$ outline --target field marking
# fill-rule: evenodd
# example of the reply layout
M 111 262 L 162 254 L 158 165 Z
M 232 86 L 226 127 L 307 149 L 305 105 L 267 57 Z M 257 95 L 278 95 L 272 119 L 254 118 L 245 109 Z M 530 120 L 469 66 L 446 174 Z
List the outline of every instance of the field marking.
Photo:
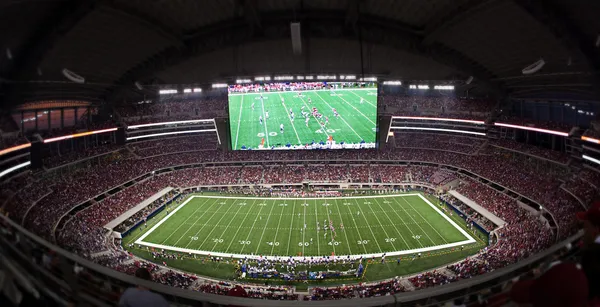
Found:
M 219 252 L 196 250 L 158 244 L 142 241 L 154 231 L 164 222 L 176 213 L 179 209 L 184 207 L 189 201 L 195 198 L 218 198 L 229 199 L 233 198 L 254 200 L 252 207 L 255 201 L 262 198 L 206 196 L 200 195 L 193 195 L 178 207 L 174 211 L 167 215 L 155 225 L 147 232 L 142 235 L 135 243 L 136 244 L 154 248 L 158 248 L 178 252 L 202 255 L 210 255 L 220 257 L 232 257 L 238 259 L 261 259 L 275 260 L 280 257 L 270 256 L 265 256 L 241 254 L 235 254 L 227 253 L 229 246 L 225 252 Z M 428 205 L 441 215 L 465 236 L 467 240 L 452 243 L 401 251 L 389 252 L 385 254 L 390 257 L 420 253 L 443 249 L 451 248 L 463 245 L 477 242 L 463 229 L 420 194 L 410 193 L 412 194 L 386 195 L 362 196 L 339 198 L 335 198 L 338 199 L 383 198 L 388 197 L 390 198 L 408 196 L 417 196 L 424 200 Z M 353 259 L 380 257 L 384 254 L 378 253 L 367 254 L 365 246 L 365 254 L 351 255 L 336 255 L 337 259 L 349 257 Z M 305 258 L 303 255 L 298 257 L 291 257 L 291 259 L 297 260 L 301 260 Z M 295 198 L 264 198 L 262 199 L 285 199 L 290 200 Z M 296 198 L 297 199 L 332 199 L 330 198 Z M 250 212 L 253 210 L 249 210 L 246 215 Z M 359 231 L 359 238 L 361 236 Z
M 227 253 L 231 247 L 231 246 L 236 239 L 238 232 L 243 228 L 239 227 L 238 227 L 227 248 L 225 251 L 225 253 Z M 240 224 L 241 225 L 243 224 L 246 219 L 248 215 L 252 210 L 251 210 L 254 205 L 256 201 L 255 199 L 252 204 L 250 209 L 247 211 L 245 216 L 244 217 L 244 218 Z M 198 196 L 193 196 L 196 197 Z
M 188 220 L 194 216 L 195 216 L 195 214 L 200 208 L 201 207 L 209 201 L 206 201 L 197 207 L 191 215 L 187 217 L 185 221 L 180 225 L 165 239 L 160 243 L 162 244 L 168 241 L 168 239 L 180 229 Z M 211 207 L 217 202 L 215 201 L 209 206 Z M 201 216 L 202 217 L 208 212 L 204 212 Z M 180 206 L 183 207 L 183 206 L 184 205 Z M 186 232 L 187 234 L 187 229 Z
M 260 247 L 261 242 L 262 244 L 262 238 L 263 240 L 264 233 L 267 228 L 268 222 L 271 216 L 272 211 L 275 206 L 274 203 L 271 207 L 271 209 L 269 212 L 269 216 L 268 214 L 267 220 L 263 229 L 263 231 L 262 233 L 256 249 L 255 254 L 258 254 L 258 251 Z M 262 210 L 262 205 L 261 208 Z M 259 217 L 260 219 L 260 214 Z
M 339 116 L 339 118 L 355 133 L 361 140 L 365 140 L 352 128 L 352 126 L 348 124 L 345 120 L 343 116 Z M 331 105 L 317 93 L 317 96 L 331 109 L 332 109 Z
M 424 229 L 419 225 L 417 225 L 425 235 L 430 241 L 432 243 L 431 247 L 432 246 L 436 245 L 436 243 Z M 416 223 L 417 223 L 416 220 L 410 213 L 406 212 L 407 215 Z M 410 203 L 403 199 L 404 202 L 408 204 Z M 411 205 L 411 209 L 413 209 L 413 211 L 417 211 L 412 207 Z M 396 199 L 395 201 L 400 205 Z M 423 219 L 422 215 L 421 218 Z
M 306 225 L 306 206 L 303 206 L 303 219 L 304 223 L 301 227 L 302 235 L 302 242 L 306 242 L 306 239 L 305 234 L 307 230 Z M 306 255 L 305 254 L 305 247 L 303 243 L 302 248 L 302 256 Z M 295 204 L 294 205 L 295 207 Z
M 400 214 L 395 210 L 394 209 L 391 205 L 392 204 L 388 204 L 388 205 L 396 215 L 402 222 L 403 225 L 406 225 L 405 221 L 404 220 Z M 424 247 L 423 243 L 420 240 L 414 239 L 415 233 L 407 226 L 406 227 L 409 231 L 413 237 L 413 241 L 414 240 L 422 247 Z M 394 201 L 399 205 L 395 199 Z M 405 213 L 407 212 L 405 211 L 404 211 Z
M 226 233 L 230 226 L 233 221 L 237 219 L 235 218 L 237 215 L 241 210 L 244 206 L 239 206 L 238 210 L 236 212 L 232 218 L 231 217 L 230 221 L 226 227 L 226 228 L 221 234 L 218 239 L 222 239 L 225 233 Z M 212 249 L 213 250 L 215 249 L 218 243 L 215 243 L 215 244 Z
M 314 203 L 315 211 L 316 229 L 317 235 L 316 233 L 317 243 L 317 247 L 318 255 L 321 255 L 320 250 L 319 231 L 318 218 L 317 203 L 315 199 L 315 205 Z
M 246 237 L 245 241 L 249 241 L 247 240 L 249 239 L 255 224 L 258 219 L 259 218 L 255 218 L 255 221 L 254 221 L 250 230 L 248 233 L 247 237 Z M 240 250 L 240 254 L 241 253 L 248 244 L 244 244 L 243 246 L 242 244 L 242 249 Z M 262 208 L 265 206 L 260 206 L 259 213 L 258 211 L 258 216 L 260 216 L 261 211 L 262 213 Z
M 267 120 L 264 107 L 264 100 L 262 99 L 260 99 L 262 108 L 263 121 L 265 130 L 265 135 L 267 142 L 267 147 L 271 147 L 269 145 L 269 135 L 266 122 Z
M 381 222 L 378 217 L 378 214 L 373 214 L 377 220 L 380 226 L 384 232 L 386 236 L 386 238 L 391 238 L 387 232 L 385 228 Z M 393 241 L 390 241 L 394 250 L 397 250 Z M 387 214 L 383 214 L 386 215 L 387 217 Z M 383 249 L 382 252 L 384 252 Z M 366 220 L 366 217 L 365 218 Z M 392 224 L 393 226 L 393 223 Z M 379 244 L 378 245 L 379 247 Z
M 384 252 L 380 245 L 379 244 L 377 238 L 374 233 L 371 226 L 364 213 L 360 205 L 359 205 L 357 200 L 353 200 L 356 202 L 357 206 L 361 213 L 361 214 L 365 220 L 366 223 L 372 235 L 375 242 L 380 250 L 381 254 L 382 253 Z M 381 227 L 381 224 L 380 225 Z M 387 237 L 387 234 L 386 235 Z
M 352 215 L 352 212 L 349 206 L 347 206 L 348 211 L 349 211 L 353 222 L 357 230 L 358 236 L 360 241 L 364 241 L 363 240 L 360 230 L 358 228 L 360 227 L 358 227 L 354 218 Z M 362 245 L 365 252 L 367 254 L 366 245 L 362 244 L 364 245 Z M 350 242 L 347 243 L 350 244 Z
M 402 234 L 396 226 L 396 225 L 390 218 L 388 214 L 385 214 L 385 215 L 393 226 L 402 239 L 406 245 L 406 248 L 410 248 L 410 246 Z M 384 210 L 383 208 L 377 199 L 375 199 L 375 201 L 381 209 L 383 212 Z M 395 211 L 393 209 L 392 207 L 392 211 Z
M 291 115 L 289 114 L 287 106 L 286 107 L 285 102 L 282 102 L 282 103 L 284 107 L 288 118 L 297 137 L 297 139 L 300 146 L 302 143 L 300 139 L 296 129 L 294 123 L 291 118 Z M 281 95 L 281 93 L 279 93 L 279 97 L 283 99 L 283 98 Z
M 184 207 L 187 203 L 191 201 L 194 197 L 190 197 L 185 201 L 178 207 L 168 214 L 161 220 L 149 230 L 137 239 L 135 243 L 138 244 L 149 235 L 157 228 L 164 223 L 167 219 L 173 215 L 179 210 Z M 202 206 L 198 206 L 194 212 L 195 213 Z M 163 244 L 170 236 L 162 242 Z M 207 203 L 208 201 L 207 199 L 203 204 Z M 171 235 L 178 230 L 176 229 Z M 191 217 L 190 215 L 186 221 Z
M 332 221 L 329 214 L 330 209 L 328 207 L 330 206 L 324 206 L 327 214 L 328 221 L 331 225 L 332 223 Z M 330 227 L 328 227 L 331 233 L 330 235 L 331 237 L 331 242 L 335 242 L 335 238 L 333 237 L 334 233 L 334 232 L 333 230 L 332 232 Z M 336 254 L 335 249 L 335 245 L 336 244 L 332 243 L 333 252 L 334 256 Z M 326 229 L 325 232 L 326 234 Z
M 281 92 L 286 93 L 292 93 L 294 92 L 290 90 L 288 91 L 282 91 L 264 92 L 266 91 L 261 92 L 257 92 L 237 93 L 228 93 L 228 96 L 250 95 L 269 94 L 273 94 Z M 335 90 L 337 91 L 354 91 L 352 90 L 361 91 L 371 91 L 375 90 L 376 92 L 377 88 L 375 87 L 373 88 L 345 88 Z M 317 90 L 313 89 L 314 90 L 299 90 L 302 92 L 317 92 L 321 91 L 325 92 L 329 90 L 327 89 L 321 89 Z
M 293 207 L 292 216 L 290 224 L 290 230 L 289 234 L 288 243 L 286 254 L 287 255 L 289 255 L 289 250 L 291 239 L 291 234 L 293 229 L 293 225 L 294 217 L 295 206 L 291 206 Z
M 438 232 L 436 228 L 432 226 L 428 219 L 424 218 L 418 210 L 415 210 L 420 217 L 436 232 L 445 243 L 448 243 L 448 241 Z M 414 208 L 408 201 L 407 203 L 410 207 L 414 209 Z
M 350 254 L 352 254 L 351 248 L 350 245 L 350 241 L 345 230 L 345 225 L 343 230 L 345 238 L 346 238 L 347 244 L 349 251 Z M 336 207 L 340 216 L 341 221 L 343 222 L 343 219 L 342 214 L 339 208 L 339 206 L 336 199 Z
M 372 103 L 368 101 L 368 99 L 358 95 L 353 92 L 353 90 L 349 90 L 349 92 L 360 98 L 364 98 L 367 103 L 368 103 L 372 105 L 370 106 L 377 107 L 377 104 L 373 105 Z M 377 94 L 376 99 L 378 96 Z
M 281 218 L 284 215 L 282 214 L 280 214 L 280 218 L 279 219 L 277 228 L 275 234 L 275 238 L 274 236 L 273 242 L 278 242 L 277 239 L 277 235 L 280 228 Z M 271 251 L 271 255 L 273 255 L 273 253 L 275 245 L 273 245 Z M 283 211 L 285 207 L 282 207 L 282 212 L 283 214 Z M 273 205 L 274 207 L 274 202 Z
M 184 233 L 173 245 L 177 245 L 178 242 L 185 237 L 185 236 L 198 222 L 204 214 L 203 215 L 195 220 L 197 221 L 193 223 Z M 197 237 L 198 235 L 207 224 L 219 211 L 217 209 L 208 219 L 206 223 L 203 223 L 202 227 L 193 235 L 193 237 Z M 187 248 L 192 241 L 191 239 L 186 245 L 184 248 Z M 230 209 L 229 207 L 228 210 Z
M 387 198 L 400 197 L 417 196 L 421 194 L 415 193 L 410 193 L 406 194 L 386 195 L 359 196 L 337 197 L 288 197 L 290 198 L 282 197 L 246 197 L 224 196 L 202 195 L 194 195 L 190 197 L 197 198 L 205 198 L 228 199 L 236 199 L 259 200 L 313 200 L 346 199 L 353 199 L 376 198 Z
M 319 121 L 314 115 L 310 106 L 306 103 L 302 97 L 299 97 L 302 101 L 304 105 L 308 108 L 308 110 L 319 126 L 319 130 L 320 129 L 324 130 L 323 131 L 328 138 L 329 138 L 330 135 L 326 132 L 326 129 L 322 129 L 324 127 L 320 125 Z
M 234 149 L 237 149 L 238 140 L 239 134 L 239 132 L 241 121 L 242 110 L 244 97 L 243 95 L 240 103 L 240 107 L 238 119 L 238 123 L 237 128 L 236 137 Z
M 353 108 L 364 117 L 374 125 L 377 126 L 375 122 L 370 119 L 370 118 L 365 115 L 359 110 L 355 107 L 349 102 L 342 97 L 340 96 L 335 96 L 339 98 L 340 98 L 349 105 Z M 361 96 L 360 98 L 362 98 Z
M 229 205 L 227 211 L 224 213 L 222 213 L 221 218 L 217 221 L 216 225 L 220 225 L 221 220 L 225 217 L 234 206 L 233 205 L 237 201 L 234 201 L 232 205 Z M 213 227 L 209 233 L 205 236 L 205 238 L 199 246 L 198 249 L 202 249 L 201 248 L 208 239 L 212 233 L 217 227 Z M 196 237 L 197 237 L 201 230 L 201 229 L 193 236 Z M 191 242 L 191 240 L 189 244 L 188 242 L 188 246 Z M 185 246 L 186 248 L 187 246 L 187 245 Z M 239 207 L 238 210 L 240 209 Z

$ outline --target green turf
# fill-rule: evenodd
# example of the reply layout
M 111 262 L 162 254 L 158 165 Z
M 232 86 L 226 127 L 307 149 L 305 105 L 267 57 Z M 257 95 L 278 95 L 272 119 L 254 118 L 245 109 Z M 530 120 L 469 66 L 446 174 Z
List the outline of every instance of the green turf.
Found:
M 418 196 L 412 195 L 382 197 L 287 200 L 236 197 L 230 198 L 223 198 L 216 196 L 199 196 L 191 200 L 141 240 L 146 243 L 156 244 L 165 249 L 182 248 L 186 252 L 202 251 L 206 253 L 217 252 L 236 255 L 299 256 L 355 255 L 376 254 L 417 249 L 464 241 L 468 239 Z M 335 240 L 331 241 L 331 231 L 323 231 L 324 221 L 332 220 L 336 231 Z M 320 227 L 317 232 L 317 221 Z
M 260 98 L 260 93 L 234 94 L 229 96 L 229 102 L 231 145 L 233 149 L 250 148 L 258 148 L 263 138 L 265 148 L 286 146 L 288 143 L 292 145 L 305 145 L 314 142 L 318 143 L 327 141 L 328 136 L 332 136 L 336 143 L 343 142 L 357 144 L 364 140 L 367 143 L 375 143 L 377 118 L 377 88 L 364 89 L 338 89 L 333 96 L 329 90 L 309 91 L 303 91 L 303 97 L 298 97 L 297 92 L 264 92 L 262 102 Z M 329 123 L 326 130 L 322 132 L 320 125 L 311 114 L 307 127 L 301 113 L 302 105 L 308 113 L 315 106 L 322 115 L 329 117 Z M 259 116 L 266 117 L 265 112 L 269 112 L 269 119 L 259 122 Z M 335 118 L 333 115 L 332 108 L 336 108 L 341 117 Z M 292 122 L 289 112 L 290 108 L 294 112 L 295 118 Z M 284 132 L 280 133 L 280 124 L 284 124 Z M 364 98 L 364 103 L 360 104 L 360 98 Z M 283 97 L 284 103 L 280 102 Z

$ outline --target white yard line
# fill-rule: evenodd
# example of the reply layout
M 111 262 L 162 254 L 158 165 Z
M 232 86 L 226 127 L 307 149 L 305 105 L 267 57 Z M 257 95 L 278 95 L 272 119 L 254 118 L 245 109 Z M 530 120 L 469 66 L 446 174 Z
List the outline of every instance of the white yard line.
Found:
M 340 98 L 349 105 L 353 108 L 364 117 L 374 125 L 376 125 L 376 123 L 370 119 L 370 118 L 365 115 L 359 110 L 355 107 L 349 102 L 342 97 L 340 96 L 336 96 L 336 97 Z
M 199 246 L 198 249 L 201 249 L 204 244 L 209 238 L 212 233 L 219 225 L 221 221 L 229 212 L 235 203 L 237 201 L 234 201 L 232 205 L 229 205 L 227 211 L 221 215 L 221 218 L 217 222 L 215 225 L 215 227 L 212 227 L 211 231 L 205 236 L 205 238 Z M 196 237 L 201 232 L 199 231 L 193 236 Z M 186 249 L 191 242 L 191 241 L 185 247 Z
M 226 233 L 230 226 L 232 222 L 236 220 L 236 217 L 237 215 L 241 210 L 244 206 L 237 206 L 239 207 L 235 214 L 234 215 L 230 220 L 230 221 L 226 227 L 226 228 L 221 234 L 218 239 L 222 239 L 225 233 Z M 215 244 L 212 249 L 213 251 L 216 247 L 218 243 L 219 244 L 218 242 L 215 242 Z
M 185 221 L 181 224 L 171 233 L 167 237 L 161 244 L 167 242 L 169 238 L 175 234 L 183 225 L 186 225 L 186 222 L 191 218 L 195 216 L 195 214 L 201 207 L 209 201 L 205 201 L 202 205 L 198 205 L 197 207 L 191 215 L 187 217 Z M 200 217 L 201 218 L 207 213 L 205 212 L 204 211 Z M 212 207 L 216 202 L 216 201 L 210 205 L 211 209 Z M 188 232 L 189 228 L 188 229 L 184 234 Z M 144 239 L 143 238 L 143 237 L 139 239 L 140 240 Z M 176 243 L 182 238 L 180 237 L 178 241 Z M 176 212 L 172 212 L 172 214 L 174 213 Z M 193 227 L 193 225 L 189 227 Z M 152 228 L 151 231 L 153 230 Z
M 317 203 L 315 199 L 315 205 L 314 203 L 315 211 L 315 219 L 317 224 L 316 225 L 316 237 L 317 241 L 318 255 L 321 256 L 320 249 L 319 234 L 320 236 L 319 231 L 318 220 Z
M 409 216 L 412 220 L 421 230 L 430 241 L 432 245 L 429 246 L 433 246 L 436 245 L 435 240 L 434 242 L 430 236 L 429 236 L 428 232 L 425 231 L 411 214 L 405 208 L 400 205 L 396 199 L 395 200 L 401 207 L 403 209 L 407 216 Z M 407 203 L 409 203 L 404 199 L 402 200 Z M 416 211 L 413 207 L 412 209 L 415 211 Z
M 393 226 L 399 235 L 406 245 L 407 248 L 410 248 L 410 246 L 406 240 L 404 238 L 402 234 L 396 226 L 396 223 L 392 221 L 388 214 L 384 214 L 388 219 L 389 220 L 391 225 L 393 225 Z M 377 200 L 378 199 L 374 199 L 378 205 L 381 209 L 383 211 L 384 211 L 383 207 L 381 205 Z M 392 209 L 393 211 L 393 208 Z
M 354 133 L 362 140 L 364 140 L 365 139 L 361 137 L 345 120 L 343 116 L 340 115 L 339 117 Z M 318 94 L 320 93 L 317 93 L 317 96 L 331 109 L 332 109 L 331 105 Z
M 373 239 L 377 245 L 380 250 L 381 254 L 382 253 L 384 252 L 379 243 L 378 242 L 377 238 L 374 233 L 371 226 L 364 213 L 357 200 L 355 200 L 356 203 L 361 213 L 361 214 L 365 220 L 366 224 L 368 227 L 373 237 Z M 387 237 L 387 234 L 386 235 Z
M 263 99 L 260 99 L 261 103 L 262 110 L 263 120 L 265 131 L 265 135 L 267 142 L 267 146 L 265 147 L 270 147 L 269 144 L 269 135 L 266 122 L 267 122 L 267 120 L 264 107 L 264 103 Z
M 364 241 L 363 240 L 359 227 L 357 225 L 352 212 L 350 208 L 350 206 L 346 206 L 349 212 L 350 212 L 350 216 L 354 224 L 358 234 L 359 238 L 360 241 Z M 367 253 L 366 246 L 367 245 L 361 244 L 362 245 L 365 252 L 366 253 Z M 348 242 L 348 243 L 350 247 L 350 242 Z
M 387 232 L 385 228 L 381 222 L 378 217 L 378 214 L 374 213 L 376 214 L 373 214 L 377 220 L 379 224 L 386 236 L 386 238 L 391 238 Z M 390 241 L 391 244 L 394 250 L 397 250 L 393 241 Z M 387 214 L 382 214 L 385 215 L 387 216 Z M 382 252 L 384 252 L 383 249 Z M 393 223 L 392 224 L 393 226 Z
M 238 227 L 238 228 L 234 235 L 231 239 L 231 241 L 225 251 L 226 254 L 229 250 L 231 246 L 236 239 L 238 233 L 242 228 L 243 227 Z M 248 216 L 248 214 L 253 210 L 251 210 L 254 205 L 254 203 L 257 201 L 255 200 L 254 200 L 251 206 L 251 207 L 246 213 L 243 220 L 241 221 L 239 225 L 243 225 L 244 222 Z M 197 195 L 196 197 L 198 197 Z
M 187 200 L 174 210 L 170 213 L 168 214 L 161 220 L 149 230 L 140 237 L 137 239 L 135 243 L 138 244 L 141 242 L 148 236 L 157 228 L 164 223 L 167 219 L 173 215 L 182 208 L 193 199 L 195 198 L 190 196 Z M 196 210 L 181 225 L 162 242 L 160 243 L 163 243 L 174 233 L 195 213 L 201 206 L 208 202 L 208 200 L 207 200 L 202 203 L 202 205 L 197 206 Z
M 218 213 L 222 214 L 222 212 L 219 212 L 218 208 L 208 219 L 205 223 L 202 224 L 202 227 L 191 237 L 197 237 L 198 235 L 216 214 Z M 186 231 L 173 245 L 175 245 L 176 246 L 179 241 L 184 238 L 187 233 L 195 226 L 196 226 L 198 222 L 204 214 L 202 216 L 197 219 L 196 220 Z M 192 241 L 191 239 L 189 243 L 183 248 L 187 248 Z M 230 209 L 229 207 L 228 211 Z
M 329 226 L 328 225 L 328 229 L 330 229 L 330 234 L 332 245 L 334 255 L 336 254 L 335 249 L 335 244 L 332 242 L 336 242 L 335 241 L 333 237 L 334 232 L 332 231 L 331 230 Z M 330 217 L 329 212 L 330 209 L 328 207 L 330 206 L 324 206 L 327 214 L 328 220 L 327 222 L 329 222 L 331 221 Z
M 255 254 L 258 254 L 258 251 L 262 242 L 263 237 L 266 229 L 268 225 L 269 220 L 273 209 L 275 207 L 274 204 L 271 208 L 270 212 L 269 210 L 269 216 L 268 214 L 267 220 L 263 229 L 263 231 L 260 238 L 259 242 L 256 249 Z M 262 206 L 261 207 L 262 209 Z M 260 216 L 259 217 L 260 219 Z
M 372 103 L 367 100 L 369 99 L 360 96 L 355 93 L 351 90 L 349 90 L 349 92 L 360 98 L 364 98 L 365 101 L 369 104 L 374 107 L 377 107 L 377 105 L 373 105 Z M 376 97 L 378 97 L 377 95 Z
M 293 222 L 294 218 L 295 206 L 293 206 L 292 219 L 291 217 L 290 230 L 288 240 L 288 244 L 287 248 L 286 255 L 289 255 L 289 250 L 291 239 L 291 234 L 293 230 Z M 283 212 L 282 213 L 283 215 Z
M 319 120 L 313 115 L 312 108 L 306 103 L 302 97 L 299 97 L 302 101 L 304 105 L 308 108 L 308 112 L 311 114 L 312 118 L 314 118 L 319 127 L 319 129 L 320 129 L 324 128 L 319 124 Z M 323 131 L 328 138 L 329 138 L 329 134 L 326 131 L 326 129 L 323 129 Z
M 238 140 L 240 127 L 241 121 L 242 110 L 244 97 L 242 94 L 242 98 L 240 103 L 240 107 L 238 119 L 237 129 L 235 143 L 234 149 L 237 149 Z
M 416 211 L 419 216 L 436 232 L 445 243 L 448 243 L 448 241 L 438 232 L 436 228 L 432 226 L 428 220 L 422 216 L 418 210 L 415 210 L 415 209 L 408 201 L 407 203 L 411 208 Z
M 290 114 L 289 114 L 287 106 L 286 106 L 284 102 L 283 105 L 286 111 L 287 116 L 297 137 L 298 143 L 300 145 L 302 145 L 302 143 L 296 130 L 294 123 L 291 118 Z M 279 97 L 282 98 L 281 94 L 279 92 Z
M 282 209 L 278 223 L 275 235 L 273 241 L 272 240 L 273 244 L 271 251 L 271 255 L 273 255 L 274 248 L 275 246 L 275 242 L 279 242 L 275 240 L 277 240 L 278 231 L 280 228 L 281 219 L 283 215 L 284 206 Z M 274 207 L 274 202 L 273 205 Z
M 420 240 L 414 239 L 415 234 L 411 229 L 406 223 L 402 217 L 391 205 L 392 204 L 388 204 L 388 205 L 400 220 L 402 223 L 409 231 L 413 237 L 413 238 L 421 247 L 425 247 L 424 246 Z M 399 205 L 398 202 L 397 205 Z M 405 210 L 404 212 L 406 212 Z
M 450 218 L 434 205 L 426 198 L 422 195 L 421 194 L 417 194 L 419 198 L 420 198 L 426 203 L 435 211 L 439 214 L 453 226 L 462 234 L 469 240 L 466 241 L 473 241 L 469 243 L 477 242 L 476 241 L 476 240 L 472 238 L 473 237 L 462 228 L 458 225 L 457 225 L 455 221 Z
M 306 206 L 303 206 L 303 214 L 304 224 L 302 225 L 301 226 L 303 239 L 302 242 L 306 242 L 305 238 L 305 234 L 307 230 L 304 226 L 305 225 L 306 225 Z M 303 243 L 302 250 L 302 254 L 304 257 L 305 253 L 305 247 Z
M 351 243 L 349 239 L 345 230 L 346 226 L 345 225 L 343 230 L 339 229 L 343 232 L 346 239 L 347 245 L 348 245 L 349 253 L 352 254 L 351 247 L 350 243 Z M 340 214 L 340 218 L 343 222 L 343 219 L 341 211 L 340 211 L 338 202 L 336 199 L 336 207 L 338 211 L 339 216 Z M 352 229 L 352 227 L 348 227 L 351 229 Z M 351 217 L 352 219 L 352 216 Z M 357 230 L 358 232 L 358 229 Z
M 259 213 L 258 211 L 258 215 L 255 219 L 255 220 L 252 225 L 250 231 L 249 231 L 247 236 L 245 240 L 246 241 L 248 241 L 249 238 L 252 233 L 252 231 L 255 225 L 257 220 L 258 220 L 258 216 L 260 216 L 260 214 L 262 210 L 263 206 L 260 206 Z M 243 252 L 244 249 L 247 245 L 248 244 L 244 244 L 240 252 Z

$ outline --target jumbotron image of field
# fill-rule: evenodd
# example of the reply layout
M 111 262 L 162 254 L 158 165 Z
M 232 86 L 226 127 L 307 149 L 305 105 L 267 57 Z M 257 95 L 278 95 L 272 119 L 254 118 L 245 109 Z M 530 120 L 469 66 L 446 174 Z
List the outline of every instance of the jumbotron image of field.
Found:
M 212 196 L 196 195 L 189 198 L 143 234 L 135 243 L 153 248 L 193 254 L 240 258 L 258 258 L 263 256 L 269 258 L 293 256 L 297 258 L 312 256 L 348 256 L 352 258 L 409 255 L 462 246 L 477 242 L 473 237 L 442 212 L 438 207 L 420 193 L 394 195 L 323 198 L 269 198 Z
M 231 141 L 231 146 L 233 150 L 246 149 L 275 149 L 313 148 L 321 144 L 327 148 L 375 148 L 377 122 L 377 87 L 336 87 L 332 83 L 321 89 L 303 90 L 265 91 L 229 94 L 229 110 Z

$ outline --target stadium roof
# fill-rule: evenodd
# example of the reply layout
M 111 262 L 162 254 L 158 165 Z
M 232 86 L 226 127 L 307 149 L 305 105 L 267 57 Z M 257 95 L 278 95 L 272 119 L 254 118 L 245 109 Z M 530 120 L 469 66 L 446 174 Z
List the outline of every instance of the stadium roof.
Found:
M 3 106 L 42 99 L 78 99 L 116 102 L 155 94 L 158 84 L 198 84 L 214 82 L 229 76 L 255 76 L 263 74 L 346 73 L 372 75 L 403 80 L 454 80 L 460 92 L 509 94 L 514 97 L 561 97 L 587 100 L 600 98 L 600 53 L 595 43 L 600 32 L 600 2 L 584 0 L 528 0 L 520 1 L 490 0 L 329 0 L 325 1 L 289 0 L 10 0 L 0 3 L 0 43 L 0 77 Z M 290 37 L 290 22 L 300 22 L 302 26 L 302 55 L 293 55 Z M 547 64 L 535 75 L 522 75 L 522 69 L 542 58 Z M 85 84 L 74 84 L 61 75 L 64 67 L 85 78 Z M 470 75 L 475 79 L 470 85 L 463 84 Z M 141 91 L 134 86 L 135 81 L 146 87 Z

